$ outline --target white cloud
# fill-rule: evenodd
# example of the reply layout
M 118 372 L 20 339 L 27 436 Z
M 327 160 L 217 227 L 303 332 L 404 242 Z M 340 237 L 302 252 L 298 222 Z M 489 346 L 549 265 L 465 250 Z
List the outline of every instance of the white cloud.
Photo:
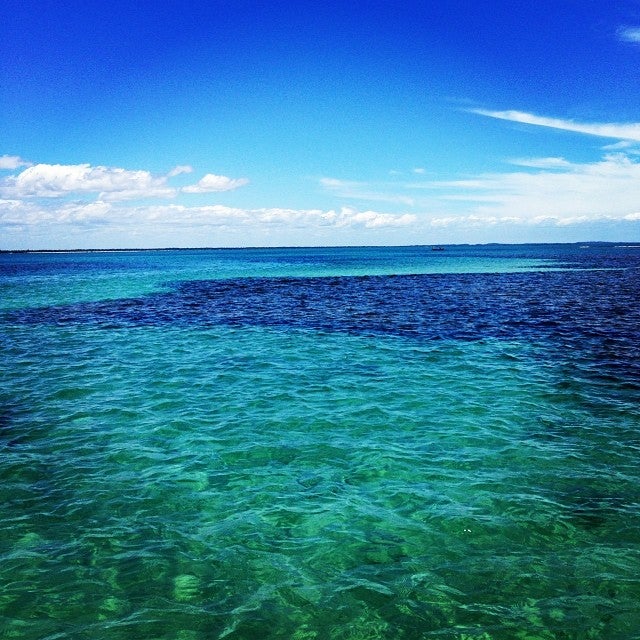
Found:
M 193 172 L 193 168 L 189 165 L 180 165 L 173 168 L 167 175 L 167 177 L 173 177 L 182 174 L 187 174 Z
M 602 149 L 606 151 L 612 151 L 625 150 L 631 153 L 637 153 L 637 143 L 633 141 L 627 140 L 620 140 L 620 141 L 603 146 Z
M 511 164 L 524 167 L 546 169 L 564 169 L 571 166 L 571 163 L 560 157 L 547 157 L 545 158 L 529 158 L 515 159 L 511 161 Z
M 320 179 L 320 183 L 323 188 L 337 196 L 343 198 L 375 202 L 386 202 L 411 206 L 415 203 L 413 198 L 406 194 L 393 193 L 389 191 L 389 185 L 373 185 L 365 182 L 349 181 L 333 178 L 326 177 Z
M 165 177 L 155 177 L 147 171 L 136 171 L 100 166 L 93 167 L 89 164 L 67 165 L 36 164 L 29 167 L 17 175 L 9 177 L 0 183 L 0 195 L 19 198 L 34 197 L 56 198 L 72 194 L 97 194 L 100 199 L 116 200 L 149 197 L 171 197 L 175 195 L 175 189 L 167 186 Z
M 378 190 L 388 188 L 384 199 L 390 201 L 411 200 L 415 203 L 412 209 L 420 212 L 413 222 L 439 227 L 458 225 L 475 227 L 518 224 L 567 226 L 596 221 L 635 220 L 634 216 L 640 209 L 640 160 L 631 152 L 608 153 L 595 162 L 576 163 L 561 157 L 519 158 L 511 161 L 511 170 L 477 175 L 458 180 L 409 182 L 378 185 Z M 322 182 L 323 186 L 342 195 L 350 189 L 353 195 L 376 189 L 375 185 L 325 178 Z M 370 226 L 386 222 L 380 216 L 368 222 Z M 366 216 L 362 212 L 353 217 L 363 223 Z M 396 217 L 393 224 L 402 223 Z
M 168 185 L 168 179 L 183 174 L 191 173 L 194 169 L 188 165 L 175 166 L 167 175 L 156 176 L 145 170 L 129 170 L 116 167 L 92 166 L 88 163 L 72 165 L 52 164 L 41 163 L 29 166 L 18 174 L 0 180 L 0 197 L 19 198 L 39 197 L 44 198 L 58 198 L 67 196 L 95 194 L 98 199 L 111 201 L 150 198 L 174 198 L 178 193 L 178 189 Z M 244 178 L 234 179 L 219 175 L 207 174 L 197 184 L 184 187 L 180 190 L 187 193 L 206 193 L 228 191 L 247 184 L 248 180 Z M 3 156 L 0 160 L 0 168 L 15 169 L 28 164 L 16 156 Z
M 320 184 L 324 187 L 331 190 L 335 190 L 348 189 L 358 187 L 365 183 L 351 181 L 347 181 L 338 179 L 325 177 L 320 179 Z
M 183 229 L 187 227 L 212 227 L 265 229 L 269 227 L 313 229 L 322 227 L 375 229 L 393 227 L 402 227 L 413 224 L 417 216 L 406 214 L 391 214 L 372 211 L 363 211 L 346 207 L 336 210 L 272 208 L 247 209 L 217 205 L 191 207 L 179 204 L 127 206 L 122 204 L 100 201 L 82 204 L 66 203 L 53 206 L 49 202 L 40 203 L 30 200 L 0 200 L 0 226 L 20 226 L 31 227 L 54 225 L 101 225 L 108 224 L 119 227 L 162 226 Z
M 85 203 L 65 203 L 55 207 L 42 206 L 33 201 L 9 200 L 0 200 L 0 226 L 14 226 L 33 227 L 64 224 L 84 225 L 91 224 L 109 224 L 113 205 L 100 201 Z
M 23 166 L 30 166 L 31 163 L 22 159 L 18 156 L 2 155 L 4 156 L 0 156 L 0 170 L 14 170 Z
M 410 225 L 416 222 L 417 216 L 413 214 L 407 214 L 397 215 L 382 213 L 371 211 L 364 211 L 360 212 L 342 209 L 342 214 L 349 220 L 349 224 L 361 225 L 367 228 L 398 227 L 402 227 Z
M 442 202 L 465 203 L 466 212 L 456 219 L 473 216 L 487 223 L 506 220 L 533 223 L 554 221 L 558 224 L 570 224 L 601 219 L 626 219 L 640 208 L 640 164 L 623 153 L 609 154 L 595 163 L 574 163 L 545 159 L 516 162 L 522 166 L 542 169 L 536 172 L 518 171 L 480 175 L 473 179 L 434 183 L 441 193 L 436 198 Z M 443 221 L 451 216 L 437 217 Z
M 226 176 L 211 174 L 207 174 L 199 181 L 194 185 L 183 187 L 182 191 L 186 193 L 203 193 L 220 192 L 232 190 L 248 184 L 248 179 L 244 178 L 236 179 L 232 179 Z
M 572 120 L 544 117 L 514 110 L 502 111 L 497 111 L 478 109 L 473 109 L 469 111 L 476 114 L 498 119 L 568 131 L 602 137 L 624 140 L 640 141 L 640 123 L 578 123 Z
M 308 209 L 270 208 L 245 209 L 228 207 L 220 205 L 201 207 L 180 207 L 181 220 L 187 218 L 192 221 L 198 220 L 205 223 L 225 222 L 246 225 L 262 225 L 305 228 L 326 227 L 354 227 L 375 228 L 408 226 L 416 221 L 416 216 L 405 214 L 390 214 L 371 211 L 361 211 L 347 207 L 336 210 Z M 156 208 L 156 214 L 162 213 L 160 208 Z
M 521 224 L 534 225 L 572 225 L 600 220 L 632 220 L 631 216 L 640 211 L 640 163 L 632 153 L 608 153 L 597 162 L 575 163 L 561 157 L 519 158 L 510 161 L 511 170 L 477 175 L 458 180 L 409 182 L 376 185 L 325 178 L 320 183 L 326 188 L 341 196 L 362 196 L 369 191 L 388 201 L 412 201 L 412 211 L 421 212 L 411 222 L 439 227 L 455 225 L 488 226 Z M 379 224 L 391 224 L 379 216 L 367 221 L 365 212 L 360 212 L 352 218 L 373 227 Z M 402 220 L 396 217 L 393 224 L 401 224 Z
M 620 40 L 624 42 L 632 43 L 636 44 L 640 44 L 640 27 L 623 27 L 618 30 L 618 35 Z
M 169 186 L 169 178 L 191 172 L 189 166 L 176 167 L 165 175 L 102 166 L 37 164 L 25 168 L 15 167 L 14 175 L 0 179 L 0 234 L 50 235 L 90 229 L 122 238 L 141 237 L 158 238 L 157 228 L 169 238 L 186 234 L 193 238 L 205 237 L 204 230 L 216 237 L 289 238 L 292 232 L 308 238 L 317 233 L 324 237 L 349 238 L 364 230 L 389 230 L 385 239 L 401 228 L 407 241 L 419 237 L 421 228 L 427 235 L 437 228 L 472 229 L 537 225 L 564 227 L 598 221 L 640 221 L 640 159 L 629 149 L 619 148 L 594 162 L 578 163 L 556 156 L 513 159 L 504 171 L 469 176 L 459 180 L 429 181 L 426 176 L 414 177 L 412 181 L 386 179 L 379 183 L 348 181 L 327 177 L 320 179 L 321 186 L 333 196 L 352 199 L 352 205 L 333 208 L 231 207 L 220 204 L 189 206 L 178 199 L 182 193 L 207 193 L 230 190 L 246 184 L 248 180 L 208 174 L 195 184 L 182 188 Z M 390 211 L 378 211 L 356 200 L 401 204 Z M 153 195 L 176 198 L 169 203 L 141 200 Z

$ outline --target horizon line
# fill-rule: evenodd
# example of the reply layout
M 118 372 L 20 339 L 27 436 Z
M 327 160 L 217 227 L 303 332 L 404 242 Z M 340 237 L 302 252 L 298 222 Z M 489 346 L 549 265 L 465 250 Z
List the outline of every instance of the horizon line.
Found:
M 563 242 L 496 242 L 474 243 L 455 243 L 376 245 L 289 245 L 267 246 L 220 246 L 166 247 L 134 247 L 112 248 L 70 248 L 48 249 L 0 249 L 0 254 L 11 253 L 109 253 L 132 252 L 169 251 L 196 251 L 257 250 L 302 249 L 345 248 L 402 248 L 423 247 L 488 246 L 512 246 L 535 245 L 590 245 L 594 244 L 605 245 L 638 245 L 640 240 L 618 241 L 590 240 Z

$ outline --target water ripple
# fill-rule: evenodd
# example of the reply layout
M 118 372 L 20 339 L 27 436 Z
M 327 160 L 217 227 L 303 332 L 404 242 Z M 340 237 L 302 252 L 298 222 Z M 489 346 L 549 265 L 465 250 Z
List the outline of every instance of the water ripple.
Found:
M 443 638 L 451 640 L 629 640 L 640 630 L 640 472 L 640 379 L 637 366 L 638 284 L 633 273 L 596 271 L 373 278 L 295 278 L 186 281 L 167 291 L 137 298 L 26 309 L 3 314 L 0 431 L 0 638 L 164 638 L 174 640 L 281 638 Z

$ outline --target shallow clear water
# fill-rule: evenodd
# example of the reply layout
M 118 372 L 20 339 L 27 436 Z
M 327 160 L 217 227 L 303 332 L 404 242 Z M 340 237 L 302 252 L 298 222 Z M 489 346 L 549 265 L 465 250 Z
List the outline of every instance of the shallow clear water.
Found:
M 0 408 L 0 638 L 320 639 L 431 638 L 458 640 L 616 640 L 640 638 L 640 347 L 640 251 L 609 245 L 451 247 L 433 254 L 428 247 L 0 255 L 1 335 Z

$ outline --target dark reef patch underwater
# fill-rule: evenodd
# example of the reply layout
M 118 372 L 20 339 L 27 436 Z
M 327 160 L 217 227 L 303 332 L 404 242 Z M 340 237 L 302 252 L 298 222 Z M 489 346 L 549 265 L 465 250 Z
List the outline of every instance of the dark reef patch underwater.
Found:
M 584 249 L 576 245 L 460 246 L 433 253 L 428 247 L 150 251 L 106 253 L 0 254 L 0 582 L 0 638 L 51 639 L 68 638 L 202 640 L 212 638 L 253 639 L 640 640 L 640 248 L 595 244 Z

